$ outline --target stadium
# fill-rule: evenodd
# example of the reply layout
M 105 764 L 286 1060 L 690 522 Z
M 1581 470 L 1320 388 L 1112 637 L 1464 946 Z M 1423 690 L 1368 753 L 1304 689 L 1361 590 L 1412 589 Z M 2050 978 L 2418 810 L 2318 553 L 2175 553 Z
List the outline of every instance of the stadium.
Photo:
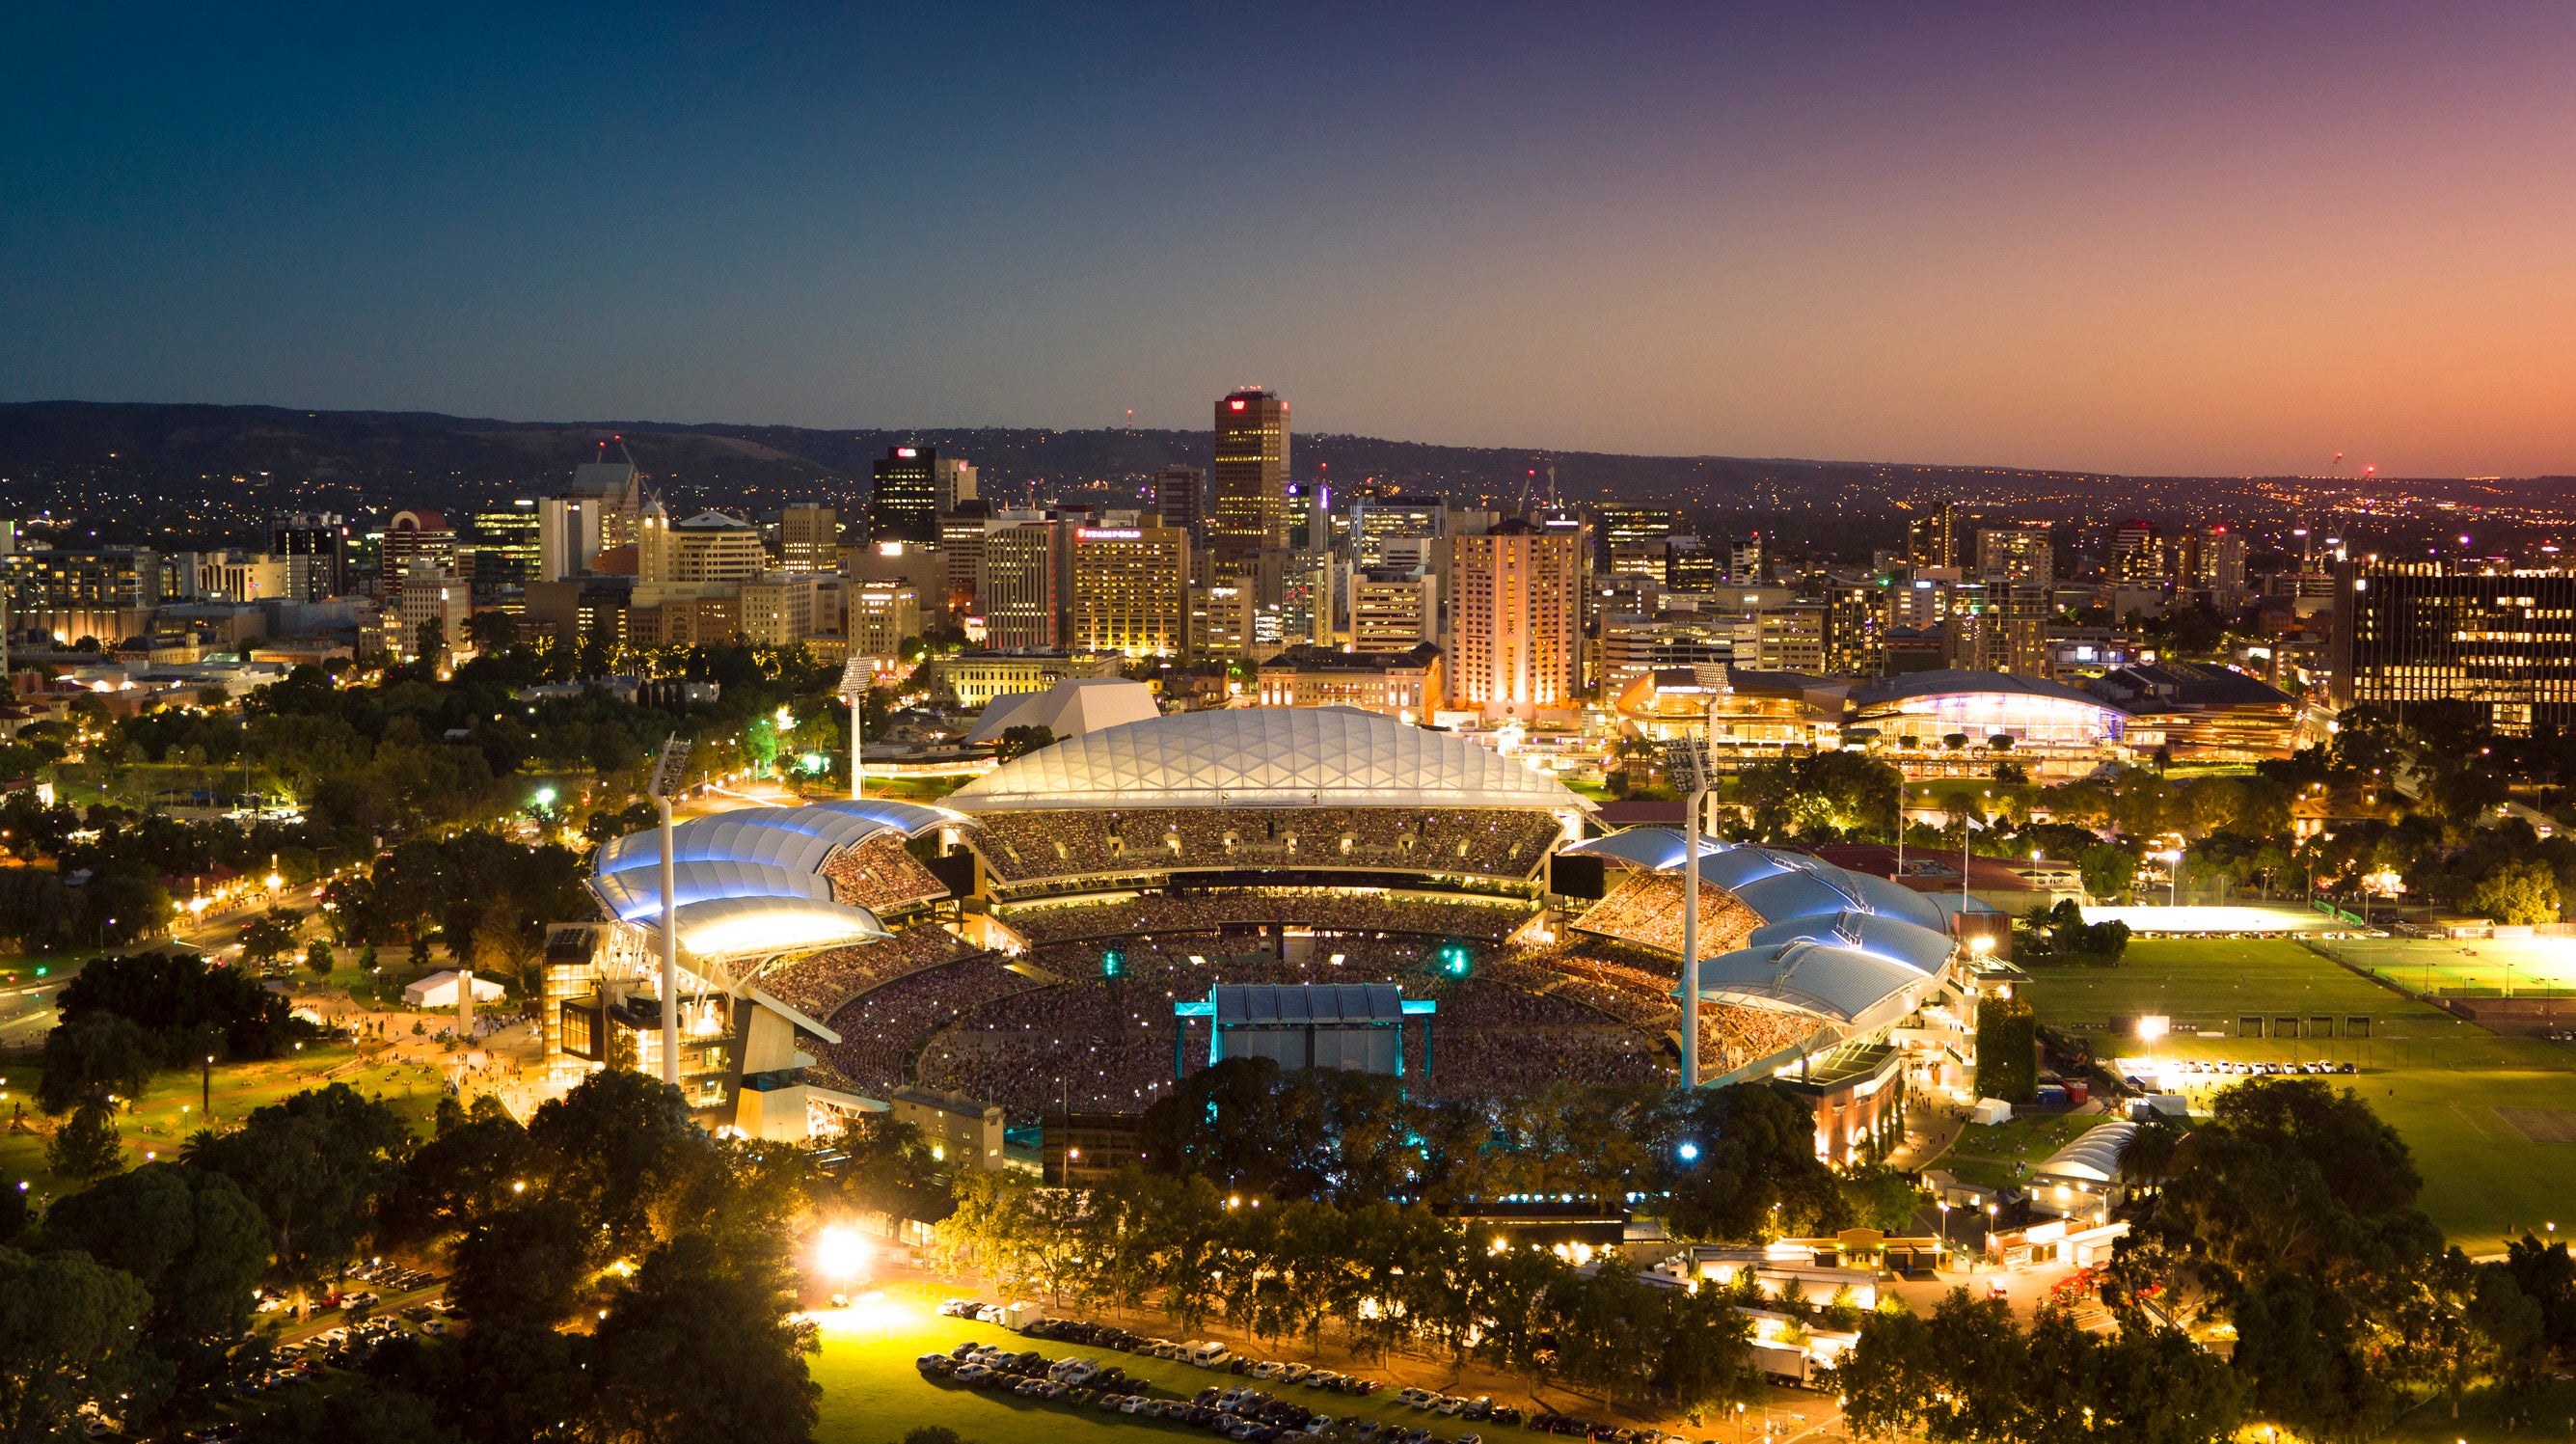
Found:
M 1000 1107 L 1015 1124 L 1049 1113 L 1136 1114 L 1213 1056 L 1251 1054 L 1397 1074 L 1417 1096 L 1489 1100 L 1561 1083 L 1670 1083 L 1679 1077 L 1681 837 L 1668 829 L 1635 829 L 1585 840 L 1593 805 L 1553 779 L 1454 735 L 1351 708 L 1189 712 L 1108 726 L 1011 759 L 934 806 L 875 801 L 745 809 L 689 820 L 675 830 L 684 1081 L 705 1119 L 763 1137 L 815 1137 L 842 1115 L 914 1089 Z M 1968 1063 L 1974 1004 L 1942 901 L 1799 854 L 1703 842 L 1702 1048 L 1705 1082 L 1778 1075 L 1819 1102 L 1819 1151 L 1841 1159 L 1895 1125 L 1908 1079 L 1956 1085 Z M 549 969 L 548 1056 L 568 1078 L 625 1053 L 608 1039 L 624 1028 L 657 1067 L 658 841 L 645 831 L 602 848 L 593 885 L 602 919 L 567 929 Z M 1391 1025 L 1344 1046 L 1318 1027 Z

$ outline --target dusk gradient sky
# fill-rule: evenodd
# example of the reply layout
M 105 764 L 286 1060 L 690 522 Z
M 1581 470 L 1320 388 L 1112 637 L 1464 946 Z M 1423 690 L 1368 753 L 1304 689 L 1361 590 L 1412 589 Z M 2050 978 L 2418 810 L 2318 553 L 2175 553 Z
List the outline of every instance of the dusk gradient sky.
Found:
M 1256 381 L 1288 394 L 1298 428 L 1461 444 L 2197 472 L 2322 471 L 2335 451 L 2394 475 L 2576 473 L 2576 7 L 2340 4 L 2308 6 L 1042 6 L 498 8 L 16 6 L 0 28 L 0 399 L 158 400 L 437 410 L 515 418 L 923 425 L 1203 426 L 1222 389 Z

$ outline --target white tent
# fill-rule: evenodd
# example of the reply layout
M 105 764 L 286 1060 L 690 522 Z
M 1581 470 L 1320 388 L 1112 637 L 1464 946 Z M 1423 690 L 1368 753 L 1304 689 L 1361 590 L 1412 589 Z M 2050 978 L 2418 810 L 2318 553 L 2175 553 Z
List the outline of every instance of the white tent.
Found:
M 424 977 L 406 986 L 403 996 L 408 1007 L 431 1010 L 452 1009 L 458 1005 L 460 972 L 445 970 Z M 473 996 L 477 1003 L 498 1001 L 505 995 L 503 984 L 477 976 L 473 981 Z
M 998 741 L 1007 729 L 1020 726 L 1045 726 L 1058 741 L 1126 723 L 1151 719 L 1161 715 L 1153 691 L 1144 683 L 1114 677 L 1059 680 L 1049 691 L 1017 694 L 995 698 L 986 708 L 967 740 L 972 746 Z

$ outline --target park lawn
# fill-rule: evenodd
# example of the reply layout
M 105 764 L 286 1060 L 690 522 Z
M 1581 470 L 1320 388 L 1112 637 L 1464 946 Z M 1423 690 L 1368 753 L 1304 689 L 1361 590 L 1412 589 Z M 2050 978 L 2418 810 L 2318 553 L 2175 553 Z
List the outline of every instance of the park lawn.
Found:
M 2116 968 L 2036 968 L 2024 991 L 2042 1021 L 2093 1042 L 2097 1055 L 2107 1058 L 2148 1051 L 2142 1043 L 2107 1032 L 2114 1015 L 2162 1013 L 2230 1036 L 2202 1038 L 2177 1032 L 2154 1047 L 2163 1056 L 2246 1061 L 2352 1060 L 2362 1071 L 2331 1080 L 2362 1095 L 2405 1139 L 2424 1178 L 2423 1208 L 2453 1241 L 2474 1254 L 2499 1253 L 2508 1234 L 2576 1214 L 2576 1145 L 2530 1141 L 2495 1111 L 2498 1107 L 2576 1111 L 2576 1049 L 2539 1039 L 2496 1035 L 2389 989 L 2287 940 L 2169 940 L 2135 940 Z M 2371 1036 L 2365 1039 L 2240 1038 L 2233 1036 L 2238 1015 L 2315 1016 L 2370 1016 Z
M 393 1106 L 424 1133 L 445 1086 L 434 1070 L 417 1065 L 386 1067 L 367 1064 L 346 1046 L 310 1045 L 285 1059 L 217 1064 L 212 1073 L 212 1102 L 218 1123 L 236 1122 L 256 1108 L 275 1103 L 295 1093 L 339 1081 Z M 168 1071 L 157 1073 L 141 1099 L 117 1120 L 129 1166 L 173 1155 L 182 1142 L 204 1124 L 199 1109 L 203 1090 L 200 1072 Z M 54 1175 L 45 1163 L 47 1135 L 14 1131 L 0 1133 L 0 1187 L 27 1181 L 33 1194 L 63 1196 L 79 1187 Z M 38 1119 L 31 1101 L 40 1071 L 33 1059 L 0 1068 L 0 1109 L 13 1114 L 23 1102 L 30 1121 Z
M 2451 1419 L 2447 1400 L 2437 1397 L 2422 1404 L 2400 1419 L 2376 1444 L 2504 1444 L 2521 1444 L 2534 1439 L 2576 1437 L 2576 1381 L 2562 1377 L 2544 1381 L 2530 1411 L 2530 1426 L 2509 1431 L 2499 1415 L 2494 1395 L 2483 1388 L 2464 1395 L 2458 1420 Z
M 1999 1125 L 1965 1124 L 1955 1142 L 1933 1165 L 1949 1171 L 1962 1182 L 1997 1191 L 2012 1184 L 2020 1177 L 2022 1165 L 2034 1166 L 2092 1128 L 2111 1120 L 2099 1114 L 2054 1113 L 2023 1115 Z

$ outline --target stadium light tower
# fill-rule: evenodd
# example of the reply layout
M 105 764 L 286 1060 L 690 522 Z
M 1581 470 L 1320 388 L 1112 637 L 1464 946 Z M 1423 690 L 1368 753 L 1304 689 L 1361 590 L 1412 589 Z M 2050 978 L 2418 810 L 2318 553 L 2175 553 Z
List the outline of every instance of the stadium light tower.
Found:
M 863 741 L 863 708 L 872 678 L 872 660 L 853 656 L 846 663 L 838 689 L 848 703 L 851 713 L 852 762 L 851 775 L 851 798 L 855 801 L 864 798 Z
M 673 794 L 683 782 L 692 745 L 672 735 L 663 745 L 647 788 L 658 809 L 660 903 L 662 1076 L 666 1084 L 679 1085 L 678 1061 L 677 994 L 678 985 L 674 851 Z
M 1682 1079 L 1684 1088 L 1695 1089 L 1699 1082 L 1699 899 L 1700 815 L 1707 793 L 1710 749 L 1705 739 L 1680 738 L 1666 744 L 1667 775 L 1686 793 L 1684 838 L 1683 991 Z

